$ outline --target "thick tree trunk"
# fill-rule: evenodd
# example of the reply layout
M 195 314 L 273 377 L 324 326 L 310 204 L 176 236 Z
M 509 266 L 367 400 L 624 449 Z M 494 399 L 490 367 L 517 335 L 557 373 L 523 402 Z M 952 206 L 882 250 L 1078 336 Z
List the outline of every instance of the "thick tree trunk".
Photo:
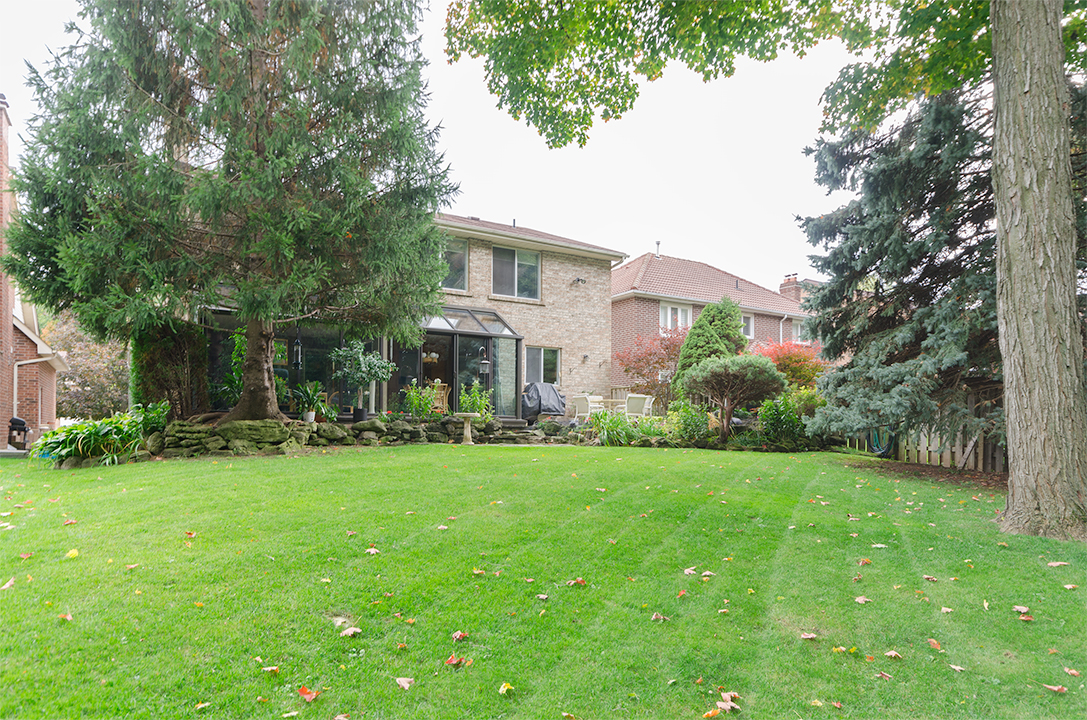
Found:
M 272 323 L 258 320 L 248 320 L 246 328 L 246 353 L 243 361 L 242 372 L 243 389 L 237 405 L 224 417 L 222 421 L 273 419 L 285 422 L 289 419 L 278 409 L 273 371 L 274 335 Z
M 1083 369 L 1084 349 L 1077 322 L 1075 288 L 1075 229 L 1071 187 L 1069 105 L 1063 70 L 1064 49 L 1061 39 L 1062 0 L 991 0 L 995 96 L 993 179 L 997 209 L 997 313 L 1004 379 L 1009 461 L 1009 492 L 1000 527 L 1008 532 L 1087 540 L 1087 389 Z

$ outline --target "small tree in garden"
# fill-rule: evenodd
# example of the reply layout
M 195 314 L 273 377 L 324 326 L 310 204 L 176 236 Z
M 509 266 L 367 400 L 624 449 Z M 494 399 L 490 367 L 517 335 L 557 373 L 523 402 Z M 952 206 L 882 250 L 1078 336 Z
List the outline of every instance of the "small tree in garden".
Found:
M 640 335 L 636 336 L 634 346 L 614 353 L 615 360 L 623 370 L 624 374 L 632 377 L 631 392 L 652 395 L 656 400 L 656 405 L 663 410 L 667 409 L 674 397 L 672 382 L 675 375 L 681 349 L 688 334 L 689 328 L 678 328 L 672 329 L 662 328 L 659 335 L 646 338 Z
M 387 382 L 396 368 L 395 363 L 382 359 L 379 352 L 367 352 L 366 343 L 360 340 L 353 340 L 345 346 L 332 351 L 330 358 L 340 366 L 335 372 L 334 377 L 344 379 L 357 387 L 357 398 L 356 407 L 365 407 L 364 396 L 371 382 Z
M 690 369 L 683 378 L 685 392 L 707 395 L 712 402 L 721 408 L 720 438 L 721 443 L 727 439 L 733 414 L 736 407 L 775 397 L 783 391 L 786 385 L 786 376 L 778 371 L 770 359 L 760 355 L 746 354 L 723 357 L 713 357 L 703 360 Z
M 792 388 L 815 387 L 815 380 L 827 369 L 827 363 L 819 358 L 814 346 L 790 342 L 775 343 L 755 349 L 755 353 L 766 357 L 773 361 L 778 370 L 784 374 Z
M 125 344 L 117 341 L 97 342 L 82 330 L 70 312 L 62 312 L 43 329 L 42 336 L 56 351 L 62 352 L 71 369 L 59 375 L 57 383 L 56 410 L 59 417 L 103 419 L 128 408 L 129 363 Z
M 737 355 L 746 348 L 748 340 L 742 333 L 742 316 L 739 307 L 726 296 L 719 302 L 705 307 L 691 327 L 680 351 L 673 383 L 681 383 L 687 371 L 702 360 L 711 357 Z

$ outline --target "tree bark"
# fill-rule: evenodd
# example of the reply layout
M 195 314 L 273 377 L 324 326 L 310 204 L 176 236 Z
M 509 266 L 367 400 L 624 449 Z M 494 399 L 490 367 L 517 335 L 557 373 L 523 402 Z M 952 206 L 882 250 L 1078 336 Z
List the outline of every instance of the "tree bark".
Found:
M 242 367 L 242 393 L 236 406 L 223 418 L 222 422 L 237 420 L 253 420 L 272 419 L 285 422 L 289 419 L 279 410 L 276 395 L 273 368 L 274 346 L 274 334 L 272 322 L 251 319 L 246 324 L 246 352 Z
M 991 16 L 994 68 L 995 120 L 992 176 L 997 206 L 997 316 L 1003 367 L 1009 474 L 1008 501 L 1000 522 L 1003 531 L 1087 541 L 1087 388 L 1083 369 L 1084 349 L 1076 314 L 1075 233 L 1070 160 L 1069 103 L 1063 68 L 1065 50 L 1061 40 L 1062 0 L 991 0 Z

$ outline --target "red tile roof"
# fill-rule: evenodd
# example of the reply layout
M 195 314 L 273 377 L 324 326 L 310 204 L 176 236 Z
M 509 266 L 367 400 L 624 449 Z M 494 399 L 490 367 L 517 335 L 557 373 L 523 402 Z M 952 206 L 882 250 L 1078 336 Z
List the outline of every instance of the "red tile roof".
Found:
M 714 303 L 726 296 L 745 309 L 806 316 L 797 302 L 778 293 L 701 262 L 647 253 L 612 270 L 612 297 L 631 292 L 691 301 L 700 304 Z
M 554 245 L 565 246 L 576 249 L 612 255 L 618 259 L 627 257 L 625 253 L 521 226 L 509 225 L 482 220 L 477 217 L 466 217 L 443 213 L 438 213 L 436 217 L 440 224 L 470 231 L 474 229 L 486 233 L 498 233 L 509 236 L 515 236 Z

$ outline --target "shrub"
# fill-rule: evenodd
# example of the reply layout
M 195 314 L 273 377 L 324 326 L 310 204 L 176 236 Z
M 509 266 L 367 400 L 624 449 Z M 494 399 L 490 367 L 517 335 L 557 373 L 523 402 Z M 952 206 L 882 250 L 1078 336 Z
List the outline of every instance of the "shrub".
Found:
M 459 407 L 461 412 L 470 413 L 479 413 L 484 422 L 488 422 L 494 418 L 491 400 L 493 390 L 483 390 L 481 383 L 475 383 L 469 386 L 462 385 L 459 398 Z
M 591 414 L 588 422 L 595 432 L 602 446 L 618 446 L 627 445 L 640 437 L 640 433 L 631 423 L 625 414 L 605 411 Z
M 706 439 L 710 435 L 708 415 L 705 408 L 694 404 L 687 400 L 677 400 L 672 403 L 668 412 L 665 427 L 669 433 L 676 435 L 679 439 L 690 442 Z
M 759 425 L 764 442 L 778 445 L 791 450 L 805 447 L 807 439 L 803 423 L 789 395 L 785 395 L 782 399 L 776 401 L 768 399 L 764 401 L 758 413 Z
M 735 409 L 749 403 L 755 403 L 779 395 L 786 387 L 786 379 L 768 358 L 757 355 L 745 354 L 725 357 L 711 357 L 703 360 L 691 368 L 684 377 L 684 386 L 688 391 L 707 395 L 721 410 L 720 442 L 724 442 L 729 434 L 732 416 Z
M 111 465 L 128 460 L 143 439 L 142 429 L 146 415 L 141 413 L 124 412 L 99 420 L 92 420 L 62 427 L 45 434 L 33 444 L 30 457 L 46 459 L 58 467 L 69 458 L 101 458 L 101 464 Z
M 413 378 L 411 384 L 401 390 L 404 395 L 403 405 L 405 412 L 412 416 L 417 422 L 425 422 L 439 415 L 433 409 L 436 398 L 435 388 L 431 387 L 420 387 Z

